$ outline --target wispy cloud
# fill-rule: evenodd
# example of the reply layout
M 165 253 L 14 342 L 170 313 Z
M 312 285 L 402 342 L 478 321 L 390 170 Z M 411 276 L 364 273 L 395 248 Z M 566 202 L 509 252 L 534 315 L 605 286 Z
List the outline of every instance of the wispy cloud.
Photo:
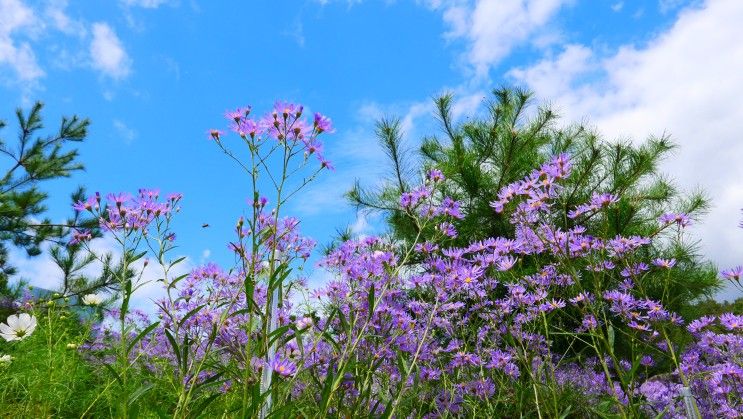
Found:
M 136 139 L 138 135 L 137 131 L 129 127 L 125 123 L 118 119 L 114 119 L 113 124 L 115 131 L 120 138 L 123 139 L 126 144 L 130 144 Z
M 159 7 L 165 4 L 171 3 L 171 0 L 122 0 L 121 2 L 123 6 L 130 7 L 140 7 L 150 9 L 154 9 Z
M 119 80 L 125 78 L 130 75 L 131 69 L 132 61 L 124 48 L 122 43 L 113 29 L 108 24 L 101 22 L 92 24 L 92 33 L 93 37 L 89 48 L 93 68 L 105 75 L 113 79 Z
M 292 24 L 289 29 L 285 30 L 283 33 L 284 36 L 287 36 L 295 41 L 299 47 L 304 47 L 305 43 L 305 39 L 302 21 L 297 17 Z

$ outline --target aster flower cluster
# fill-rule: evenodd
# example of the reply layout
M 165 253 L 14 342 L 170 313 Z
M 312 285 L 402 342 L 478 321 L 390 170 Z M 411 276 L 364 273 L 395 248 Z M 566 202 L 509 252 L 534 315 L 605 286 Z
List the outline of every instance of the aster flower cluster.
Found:
M 256 200 L 254 221 L 236 223 L 238 240 L 229 245 L 243 263 L 240 269 L 227 272 L 212 264 L 194 270 L 176 285 L 167 283 L 168 297 L 158 302 L 160 324 L 137 346 L 136 357 L 154 371 L 174 370 L 187 387 L 205 383 L 234 366 L 245 374 L 231 377 L 218 390 L 226 393 L 235 384 L 259 380 L 270 370 L 274 385 L 286 385 L 293 398 L 311 400 L 327 412 L 373 414 L 392 409 L 405 393 L 414 393 L 419 400 L 421 417 L 472 414 L 471 408 L 515 387 L 538 385 L 537 397 L 549 400 L 558 391 L 577 391 L 593 403 L 609 399 L 613 412 L 627 416 L 637 414 L 683 416 L 689 413 L 683 394 L 688 388 L 702 417 L 732 416 L 740 412 L 740 365 L 742 318 L 728 314 L 694 321 L 687 326 L 695 342 L 683 351 L 668 335 L 687 329 L 680 317 L 643 293 L 644 276 L 653 269 L 673 270 L 677 261 L 660 258 L 646 264 L 637 256 L 653 239 L 635 236 L 604 239 L 588 235 L 581 225 L 564 232 L 549 224 L 551 203 L 561 195 L 560 180 L 570 176 L 570 158 L 561 154 L 522 181 L 502 189 L 492 207 L 499 212 L 512 204 L 513 238 L 497 237 L 451 249 L 432 242 L 415 243 L 408 251 L 384 239 L 372 237 L 342 243 L 319 264 L 336 276 L 313 294 L 324 315 L 304 313 L 292 305 L 288 286 L 274 305 L 275 330 L 281 330 L 276 349 L 262 353 L 254 343 L 265 339 L 265 315 L 253 308 L 270 306 L 272 275 L 293 260 L 304 261 L 315 243 L 297 233 L 298 221 L 265 211 L 266 200 Z M 434 199 L 442 174 L 431 171 L 427 183 L 402 195 L 400 204 L 425 225 L 435 226 L 442 238 L 457 233 L 451 222 L 464 216 L 457 202 L 446 197 Z M 595 195 L 590 202 L 577 206 L 574 214 L 583 215 L 603 210 L 619 199 L 612 195 Z M 184 368 L 174 345 L 188 343 L 191 363 L 206 362 L 209 368 Z M 531 257 L 545 261 L 537 271 L 523 270 L 520 262 Z M 659 230 L 671 223 L 685 224 L 683 215 L 660 219 Z M 251 273 L 266 280 L 246 289 L 244 278 Z M 582 349 L 557 355 L 558 346 L 567 344 Z M 637 349 L 643 355 L 632 358 L 619 344 Z M 675 367 L 671 374 L 658 374 L 658 364 Z M 315 383 L 324 383 L 331 390 L 323 392 Z M 259 238 L 257 248 L 248 244 L 253 237 Z
M 252 107 L 237 108 L 226 112 L 224 117 L 230 122 L 230 130 L 249 142 L 255 150 L 264 144 L 266 140 L 273 140 L 293 149 L 298 145 L 304 152 L 305 158 L 313 154 L 320 163 L 322 168 L 332 168 L 332 164 L 323 156 L 323 144 L 318 140 L 318 136 L 325 133 L 332 133 L 334 130 L 331 119 L 319 113 L 315 113 L 311 121 L 306 119 L 303 105 L 281 101 L 277 101 L 274 105 L 272 111 L 256 119 L 251 118 Z M 221 144 L 224 133 L 219 130 L 213 129 L 209 131 L 209 136 Z
M 248 144 L 254 164 L 247 172 L 268 171 L 277 191 L 274 208 L 254 189 L 247 214 L 235 224 L 236 239 L 228 245 L 237 262 L 229 270 L 210 263 L 177 277 L 163 257 L 175 236 L 158 223 L 178 210 L 179 194 L 160 201 L 157 191 L 141 190 L 136 198 L 112 194 L 104 200 L 97 194 L 74 206 L 98 216 L 103 229 L 114 234 L 162 237 L 158 261 L 165 268 L 162 283 L 166 296 L 157 301 L 156 322 L 123 308 L 110 314 L 121 322 L 118 330 L 110 324 L 98 325 L 94 338 L 80 348 L 108 363 L 138 364 L 159 377 L 170 377 L 180 393 L 174 415 L 188 412 L 191 394 L 208 398 L 235 391 L 241 400 L 253 400 L 248 411 L 265 417 L 280 412 L 280 403 L 302 402 L 318 415 L 447 417 L 494 416 L 512 404 L 537 416 L 566 416 L 559 403 L 564 393 L 577 392 L 586 403 L 578 415 L 701 417 L 739 417 L 743 415 L 743 317 L 727 313 L 686 322 L 669 308 L 671 299 L 665 292 L 652 294 L 647 289 L 665 287 L 648 281 L 650 273 L 660 272 L 669 282 L 678 268 L 675 258 L 645 258 L 657 235 L 597 237 L 581 223 L 619 203 L 621 196 L 598 192 L 565 214 L 554 211 L 555 203 L 566 197 L 561 182 L 571 176 L 571 156 L 559 154 L 522 180 L 503 187 L 491 205 L 495 213 L 507 213 L 513 234 L 448 248 L 457 233 L 455 222 L 468 214 L 459 202 L 443 194 L 444 174 L 435 169 L 428 172 L 423 183 L 400 194 L 399 205 L 419 229 L 435 232 L 424 242 L 399 243 L 380 237 L 357 238 L 340 243 L 318 263 L 333 276 L 304 304 L 297 303 L 307 288 L 301 277 L 291 276 L 309 257 L 316 243 L 299 233 L 299 221 L 280 212 L 292 191 L 285 188 L 293 156 L 302 156 L 301 169 L 313 153 L 327 169 L 318 135 L 332 131 L 330 120 L 318 113 L 309 123 L 300 104 L 278 103 L 268 115 L 254 120 L 248 107 L 226 113 L 232 129 Z M 691 222 L 686 214 L 664 214 L 658 221 L 658 232 L 670 226 L 687 227 Z M 265 163 L 271 150 L 283 150 L 282 171 L 272 173 Z M 577 223 L 566 229 L 557 228 L 551 220 L 566 216 Z M 220 131 L 212 130 L 210 135 L 233 159 Z M 730 281 L 739 281 L 742 271 L 736 267 L 721 274 Z M 83 243 L 91 239 L 81 230 L 74 239 Z
M 155 189 L 140 189 L 136 198 L 127 193 L 108 194 L 104 200 L 100 193 L 96 193 L 85 200 L 76 202 L 73 206 L 74 211 L 86 212 L 99 219 L 100 228 L 106 232 L 119 232 L 125 235 L 135 232 L 147 235 L 151 225 L 159 219 L 169 218 L 172 212 L 180 211 L 178 205 L 182 198 L 181 194 L 174 193 L 166 196 L 165 200 L 160 201 L 160 191 Z M 76 229 L 73 233 L 70 245 L 88 241 L 93 238 L 90 231 L 82 229 Z

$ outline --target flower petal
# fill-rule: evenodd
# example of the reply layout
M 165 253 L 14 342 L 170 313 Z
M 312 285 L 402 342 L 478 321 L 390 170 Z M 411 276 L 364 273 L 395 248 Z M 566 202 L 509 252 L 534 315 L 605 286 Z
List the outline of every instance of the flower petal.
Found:
M 18 326 L 18 322 L 19 318 L 17 315 L 9 315 L 6 321 L 8 325 L 10 328 L 15 330 Z
M 32 331 L 33 330 L 36 328 L 37 324 L 37 320 L 35 316 L 31 316 L 28 328 Z
M 31 316 L 27 313 L 21 313 L 18 317 L 18 327 L 19 327 L 23 329 L 29 328 L 28 327 L 31 322 Z
M 5 334 L 14 334 L 14 329 L 10 326 L 4 323 L 0 323 L 0 333 Z

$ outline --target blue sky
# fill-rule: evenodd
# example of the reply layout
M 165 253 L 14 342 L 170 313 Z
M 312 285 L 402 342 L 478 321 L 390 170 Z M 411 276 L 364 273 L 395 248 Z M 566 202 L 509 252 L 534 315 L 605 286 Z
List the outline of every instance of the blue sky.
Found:
M 325 138 L 325 149 L 338 170 L 328 173 L 290 208 L 302 218 L 304 232 L 325 243 L 337 228 L 351 225 L 359 235 L 377 232 L 380 220 L 359 216 L 340 197 L 356 177 L 371 185 L 380 179 L 383 157 L 373 138 L 373 121 L 382 116 L 400 116 L 411 145 L 438 129 L 431 115 L 431 97 L 446 91 L 455 92 L 459 117 L 473 113 L 492 88 L 505 83 L 533 88 L 540 99 L 555 104 L 567 122 L 587 119 L 610 138 L 643 138 L 650 134 L 672 133 L 683 149 L 664 168 L 684 188 L 705 187 L 718 204 L 708 220 L 694 231 L 704 242 L 704 251 L 723 267 L 743 262 L 743 230 L 735 229 L 743 202 L 743 170 L 737 162 L 743 156 L 741 110 L 736 100 L 743 92 L 743 49 L 740 45 L 743 3 L 733 0 L 702 1 L 454 0 L 383 1 L 309 0 L 249 2 L 226 1 L 212 2 L 153 0 L 87 1 L 39 0 L 0 0 L 0 117 L 11 120 L 14 107 L 43 99 L 48 126 L 53 126 L 61 115 L 77 114 L 93 120 L 88 141 L 79 149 L 87 171 L 52 186 L 51 216 L 67 215 L 66 195 L 79 183 L 94 191 L 134 191 L 141 186 L 181 192 L 186 196 L 176 225 L 182 252 L 195 264 L 208 260 L 226 263 L 230 260 L 225 244 L 250 192 L 246 178 L 205 136 L 207 129 L 227 124 L 221 117 L 226 109 L 251 104 L 257 112 L 267 111 L 275 99 L 296 101 L 332 117 L 337 133 Z M 41 285 L 50 274 L 48 262 L 25 261 L 20 271 Z M 1 135 L 12 138 L 12 124 Z

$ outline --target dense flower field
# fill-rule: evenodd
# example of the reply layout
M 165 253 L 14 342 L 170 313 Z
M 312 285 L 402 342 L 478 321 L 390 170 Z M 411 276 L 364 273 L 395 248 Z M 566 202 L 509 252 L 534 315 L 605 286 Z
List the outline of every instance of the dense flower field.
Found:
M 649 250 L 682 235 L 693 220 L 685 213 L 666 213 L 652 221 L 656 228 L 644 236 L 605 236 L 603 227 L 610 222 L 609 211 L 621 201 L 621 192 L 594 191 L 590 200 L 563 213 L 554 206 L 572 192 L 562 185 L 574 174 L 573 155 L 558 154 L 520 181 L 502 186 L 491 205 L 493 214 L 505 215 L 513 235 L 469 242 L 466 246 L 449 245 L 458 235 L 455 222 L 464 216 L 461 203 L 447 195 L 443 171 L 433 168 L 399 198 L 399 206 L 413 221 L 417 238 L 409 243 L 378 236 L 352 239 L 336 244 L 319 263 L 335 277 L 319 289 L 309 289 L 300 272 L 316 243 L 300 233 L 300 221 L 283 213 L 287 200 L 300 199 L 303 187 L 334 167 L 323 156 L 322 137 L 333 131 L 331 120 L 320 114 L 307 118 L 301 105 L 279 102 L 271 112 L 255 120 L 249 107 L 227 112 L 231 135 L 216 129 L 208 133 L 215 145 L 243 168 L 253 184 L 247 217 L 236 220 L 233 240 L 228 244 L 236 263 L 228 268 L 210 264 L 176 275 L 183 258 L 171 258 L 178 239 L 170 226 L 183 197 L 144 188 L 136 193 L 94 194 L 74 204 L 77 214 L 98 220 L 97 227 L 121 247 L 118 300 L 96 293 L 81 295 L 80 302 L 96 315 L 80 318 L 70 311 L 66 294 L 39 300 L 29 295 L 12 303 L 15 312 L 0 325 L 4 353 L 0 357 L 2 404 L 16 416 L 218 417 L 626 417 L 733 418 L 743 416 L 743 316 L 730 313 L 687 319 L 666 308 L 672 300 L 673 273 L 682 263 L 671 257 L 650 257 Z M 129 306 L 140 285 L 144 266 L 159 265 L 165 297 L 157 302 L 157 314 L 151 318 Z M 68 379 L 78 386 L 52 392 L 95 388 L 94 394 L 69 407 L 39 394 Z M 97 256 L 91 245 L 99 237 L 90 229 L 76 228 L 69 243 Z M 723 271 L 721 277 L 740 286 L 743 266 Z M 258 190 L 258 178 L 274 185 L 269 194 Z M 569 219 L 575 226 L 564 230 L 556 224 Z

